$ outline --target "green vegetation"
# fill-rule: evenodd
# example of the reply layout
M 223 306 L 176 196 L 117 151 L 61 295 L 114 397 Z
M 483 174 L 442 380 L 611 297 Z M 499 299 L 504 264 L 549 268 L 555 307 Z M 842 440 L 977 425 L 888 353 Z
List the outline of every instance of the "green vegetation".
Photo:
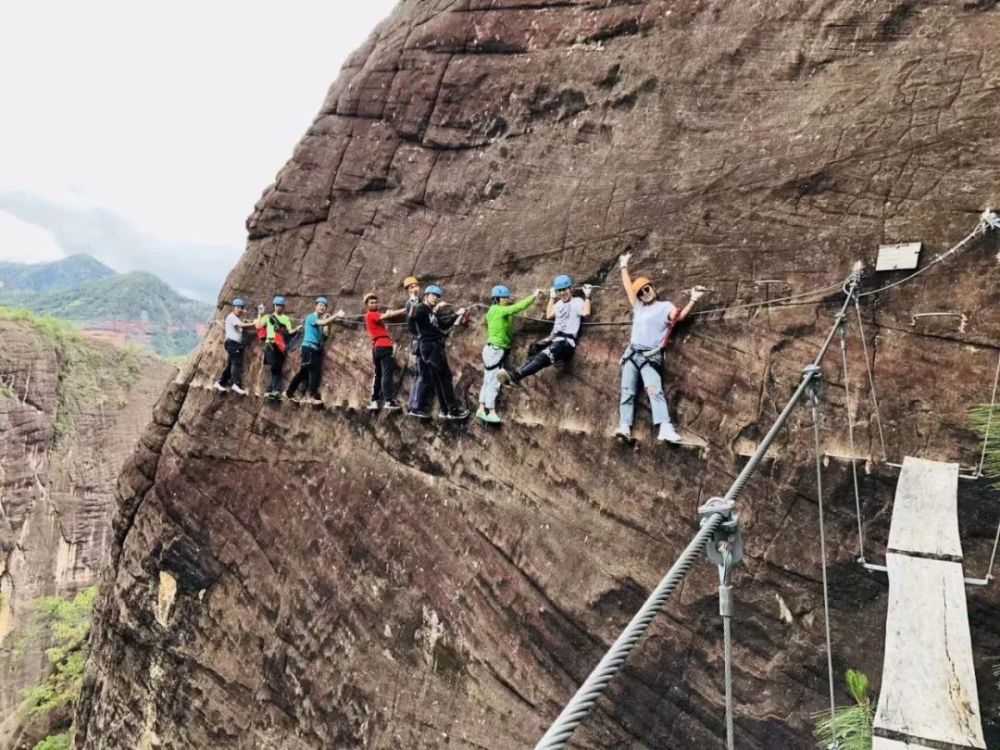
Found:
M 51 262 L 30 264 L 7 262 L 0 262 L 0 289 L 10 291 L 33 292 L 49 292 L 61 290 L 76 285 L 114 276 L 115 271 L 86 254 L 77 254 Z
M 981 437 L 987 437 L 987 447 L 983 469 L 983 473 L 992 482 L 994 487 L 1000 490 L 1000 405 L 980 404 L 972 409 L 970 415 L 970 421 Z M 989 423 L 989 435 L 985 434 Z M 990 416 L 992 408 L 992 420 Z
M 142 272 L 119 274 L 90 257 L 82 255 L 47 264 L 20 264 L 0 263 L 0 306 L 22 308 L 40 316 L 76 322 L 89 329 L 125 331 L 132 337 L 150 336 L 150 347 L 161 356 L 185 355 L 195 347 L 199 339 L 198 327 L 208 322 L 214 314 L 214 306 L 184 297 L 154 275 Z
M 58 365 L 57 405 L 55 423 L 56 440 L 72 435 L 76 431 L 73 415 L 85 412 L 88 405 L 102 406 L 108 402 L 109 393 L 120 388 L 128 389 L 137 382 L 142 370 L 142 351 L 136 347 L 101 345 L 87 339 L 79 328 L 69 323 L 50 317 L 39 317 L 26 310 L 0 308 L 0 319 L 24 324 L 34 329 L 42 344 L 55 352 Z
M 871 750 L 872 741 L 873 708 L 869 690 L 869 678 L 864 674 L 854 670 L 848 670 L 845 676 L 849 692 L 855 701 L 855 705 L 836 709 L 832 718 L 827 714 L 820 714 L 814 730 L 820 748 L 828 748 L 836 741 L 840 750 Z
M 53 643 L 45 652 L 52 667 L 51 673 L 41 684 L 25 688 L 22 694 L 24 702 L 20 710 L 27 718 L 39 718 L 47 716 L 57 709 L 71 710 L 80 695 L 87 652 L 87 640 L 91 626 L 93 606 L 97 595 L 97 586 L 91 586 L 70 599 L 55 596 L 41 598 L 33 604 L 34 613 L 33 636 L 42 638 Z M 72 747 L 74 728 L 71 724 L 56 734 L 50 735 L 34 746 L 34 750 L 67 750 Z

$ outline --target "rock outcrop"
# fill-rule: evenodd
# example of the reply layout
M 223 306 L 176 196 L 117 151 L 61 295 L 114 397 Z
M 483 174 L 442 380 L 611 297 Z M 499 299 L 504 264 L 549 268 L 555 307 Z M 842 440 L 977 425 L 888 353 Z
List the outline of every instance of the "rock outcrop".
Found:
M 105 583 L 78 723 L 82 748 L 530 748 L 692 535 L 699 503 L 724 491 L 813 356 L 841 298 L 835 288 L 858 258 L 872 265 L 879 242 L 923 241 L 924 263 L 973 229 L 981 209 L 1000 203 L 997 137 L 1000 13 L 993 2 L 615 2 L 511 0 L 402 0 L 331 86 L 318 116 L 248 221 L 250 245 L 222 294 L 260 300 L 282 292 L 299 318 L 321 292 L 352 313 L 371 287 L 393 300 L 404 274 L 439 281 L 455 302 L 482 301 L 498 279 L 525 293 L 562 271 L 603 287 L 594 302 L 597 321 L 627 319 L 614 261 L 626 249 L 670 298 L 697 282 L 713 289 L 710 306 L 732 306 L 833 286 L 820 303 L 704 314 L 678 332 L 667 359 L 671 409 L 703 448 L 622 452 L 607 439 L 617 420 L 618 360 L 628 329 L 614 325 L 587 328 L 573 365 L 504 394 L 508 419 L 501 431 L 364 413 L 371 364 L 362 332 L 338 328 L 325 356 L 322 411 L 215 394 L 206 389 L 222 364 L 221 331 L 213 327 L 196 362 L 166 393 L 120 484 L 112 563 Z M 811 423 L 802 409 L 741 501 L 748 557 L 736 575 L 735 673 L 740 747 L 808 748 L 813 714 L 824 709 L 826 680 Z M 979 457 L 966 410 L 988 396 L 998 352 L 998 239 L 993 235 L 890 293 L 864 299 L 863 314 L 890 462 L 907 455 L 972 463 Z M 723 734 L 717 570 L 704 562 L 690 575 L 635 657 L 573 741 L 578 748 L 711 748 Z M 837 350 L 826 364 L 824 431 L 834 664 L 880 675 L 887 582 L 859 570 L 842 373 Z M 896 473 L 882 455 L 856 322 L 848 346 L 869 556 L 882 555 Z M 997 585 L 968 591 L 981 701 L 990 743 L 1000 743 L 1000 697 L 989 666 L 1000 650 Z M 997 517 L 996 496 L 981 482 L 968 482 L 960 498 L 966 565 L 973 576 L 986 564 Z M 452 337 L 449 354 L 471 406 L 479 384 L 479 324 Z M 543 326 L 527 319 L 514 358 Z M 258 349 L 251 349 L 250 381 L 261 378 Z M 866 290 L 901 277 L 869 274 Z M 922 312 L 958 312 L 966 318 L 916 318 Z
M 41 596 L 70 595 L 97 582 L 97 574 L 110 556 L 113 491 L 118 472 L 149 419 L 153 405 L 175 368 L 152 356 L 87 339 L 70 327 L 20 315 L 0 317 L 0 516 L 0 745 L 10 739 L 5 733 L 16 726 L 15 710 L 21 701 L 21 688 L 39 683 L 49 664 L 41 650 L 47 645 L 32 633 L 32 604 Z

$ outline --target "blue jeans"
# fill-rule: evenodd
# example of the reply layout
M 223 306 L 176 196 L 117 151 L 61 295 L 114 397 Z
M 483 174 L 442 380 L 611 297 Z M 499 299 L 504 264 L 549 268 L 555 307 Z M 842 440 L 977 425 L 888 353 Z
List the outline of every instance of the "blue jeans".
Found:
M 662 379 L 659 368 L 662 364 L 662 353 L 650 358 L 645 357 L 641 350 L 630 346 L 622 357 L 621 366 L 621 382 L 620 425 L 631 427 L 634 419 L 634 408 L 638 381 L 641 380 L 649 398 L 653 423 L 657 425 L 670 421 L 668 409 L 662 385 Z

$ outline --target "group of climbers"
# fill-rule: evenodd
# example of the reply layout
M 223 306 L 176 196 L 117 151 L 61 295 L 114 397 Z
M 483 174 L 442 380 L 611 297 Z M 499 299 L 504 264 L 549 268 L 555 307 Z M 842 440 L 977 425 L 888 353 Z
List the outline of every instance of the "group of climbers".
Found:
M 395 344 L 385 323 L 402 319 L 413 336 L 410 352 L 416 359 L 416 373 L 408 404 L 408 415 L 428 420 L 431 397 L 437 399 L 443 418 L 464 421 L 470 414 L 458 401 L 445 346 L 449 333 L 469 319 L 465 307 L 449 313 L 443 312 L 443 289 L 432 283 L 421 292 L 418 278 L 408 276 L 402 283 L 408 296 L 404 307 L 382 311 L 377 292 L 363 295 L 365 328 L 371 340 L 374 374 L 369 410 L 400 410 L 396 397 Z M 591 315 L 593 286 L 585 283 L 580 289 L 583 296 L 575 296 L 571 276 L 562 274 L 554 278 L 544 318 L 554 321 L 550 334 L 529 346 L 529 360 L 516 369 L 509 360 L 515 336 L 515 318 L 544 296 L 542 289 L 513 303 L 510 289 L 502 284 L 493 287 L 486 317 L 487 338 L 482 351 L 484 374 L 476 418 L 487 424 L 500 424 L 496 401 L 503 385 L 515 386 L 548 366 L 568 362 L 575 353 L 583 320 Z M 271 370 L 267 398 L 300 400 L 297 393 L 304 385 L 309 393 L 300 403 L 320 405 L 319 386 L 327 327 L 344 313 L 327 314 L 329 300 L 317 297 L 314 309 L 298 327 L 284 311 L 285 299 L 276 295 L 271 314 L 260 305 L 256 320 L 244 321 L 245 302 L 237 298 L 225 322 L 227 365 L 214 388 L 243 395 L 243 329 L 255 328 L 264 345 L 264 363 Z M 658 441 L 676 443 L 682 440 L 670 418 L 662 383 L 663 353 L 675 325 L 686 318 L 705 291 L 702 287 L 691 288 L 689 301 L 682 310 L 669 301 L 659 299 L 656 288 L 647 276 L 632 278 L 628 268 L 630 253 L 619 257 L 622 284 L 632 311 L 631 337 L 621 360 L 621 393 L 617 439 L 631 443 L 635 402 L 640 380 L 649 399 L 653 424 L 658 427 Z M 283 394 L 281 388 L 283 367 L 291 339 L 302 331 L 301 367 Z

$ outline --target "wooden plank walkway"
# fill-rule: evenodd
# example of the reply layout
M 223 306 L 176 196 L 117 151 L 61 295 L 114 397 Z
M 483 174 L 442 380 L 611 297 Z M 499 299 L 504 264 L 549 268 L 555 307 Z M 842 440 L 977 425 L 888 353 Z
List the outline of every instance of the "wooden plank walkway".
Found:
M 896 492 L 887 556 L 889 595 L 882 683 L 874 725 L 873 750 L 985 749 L 969 631 L 961 546 L 958 533 L 957 512 L 958 465 L 905 458 Z

